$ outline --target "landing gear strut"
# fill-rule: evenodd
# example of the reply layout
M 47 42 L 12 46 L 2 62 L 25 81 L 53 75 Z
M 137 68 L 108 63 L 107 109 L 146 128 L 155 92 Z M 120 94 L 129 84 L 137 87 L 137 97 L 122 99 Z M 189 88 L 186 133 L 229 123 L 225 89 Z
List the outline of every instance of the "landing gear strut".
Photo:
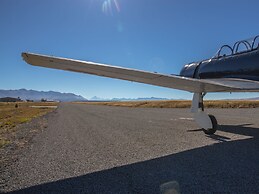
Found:
M 194 114 L 194 118 L 197 124 L 203 129 L 204 133 L 210 135 L 215 133 L 217 129 L 217 122 L 216 118 L 212 115 L 209 115 L 204 112 L 204 110 L 203 97 L 207 94 L 205 93 L 194 93 L 192 103 L 191 112 Z

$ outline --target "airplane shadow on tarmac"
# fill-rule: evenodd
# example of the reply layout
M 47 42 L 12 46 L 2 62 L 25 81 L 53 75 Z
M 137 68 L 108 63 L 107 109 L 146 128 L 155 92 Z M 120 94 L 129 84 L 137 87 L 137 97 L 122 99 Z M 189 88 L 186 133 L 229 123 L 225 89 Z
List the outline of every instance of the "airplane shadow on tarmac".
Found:
M 245 124 L 243 125 L 220 125 L 219 130 L 227 132 L 251 136 L 249 139 L 233 141 L 226 141 L 223 136 L 214 135 L 209 137 L 219 139 L 219 143 L 166 156 L 105 170 L 53 182 L 46 183 L 15 191 L 9 193 L 11 194 L 19 194 L 24 193 L 28 194 L 37 193 L 159 193 L 160 185 L 173 181 L 179 182 L 181 193 L 257 193 L 259 190 L 259 156 L 258 152 L 259 148 L 259 128 L 253 128 L 251 124 Z M 194 130 L 189 132 L 196 132 Z

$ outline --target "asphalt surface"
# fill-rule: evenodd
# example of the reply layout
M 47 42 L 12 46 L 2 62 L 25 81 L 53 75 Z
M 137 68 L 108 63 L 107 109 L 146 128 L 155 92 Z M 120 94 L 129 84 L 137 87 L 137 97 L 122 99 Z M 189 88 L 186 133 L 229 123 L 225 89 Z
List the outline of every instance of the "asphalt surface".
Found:
M 137 193 L 159 193 L 161 185 L 173 181 L 179 184 L 181 193 L 259 193 L 259 109 L 208 109 L 207 112 L 214 114 L 220 125 L 216 135 L 210 136 L 204 134 L 198 127 L 192 119 L 188 109 L 131 108 L 73 104 L 61 104 L 56 111 L 47 115 L 48 127 L 34 137 L 33 142 L 25 148 L 13 166 L 12 175 L 3 192 L 12 193 Z

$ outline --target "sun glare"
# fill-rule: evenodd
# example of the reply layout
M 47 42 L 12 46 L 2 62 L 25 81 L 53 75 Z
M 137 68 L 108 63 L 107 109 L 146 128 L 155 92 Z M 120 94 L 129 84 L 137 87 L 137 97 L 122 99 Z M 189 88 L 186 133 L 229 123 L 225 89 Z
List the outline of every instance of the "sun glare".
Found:
M 118 0 L 104 0 L 104 2 L 102 4 L 102 9 L 103 13 L 113 15 L 114 12 L 120 12 L 120 6 Z

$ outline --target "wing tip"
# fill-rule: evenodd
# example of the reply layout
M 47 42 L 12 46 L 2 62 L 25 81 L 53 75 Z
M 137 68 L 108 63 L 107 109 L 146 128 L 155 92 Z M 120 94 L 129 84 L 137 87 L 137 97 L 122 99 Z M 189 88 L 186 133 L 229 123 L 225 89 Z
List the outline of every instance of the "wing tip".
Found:
M 23 51 L 21 55 L 23 59 L 25 62 L 27 58 L 28 60 L 28 53 L 24 52 Z
M 31 61 L 30 58 L 31 60 L 32 53 L 26 52 L 22 52 L 21 55 L 24 61 L 29 64 L 32 65 L 30 61 Z

